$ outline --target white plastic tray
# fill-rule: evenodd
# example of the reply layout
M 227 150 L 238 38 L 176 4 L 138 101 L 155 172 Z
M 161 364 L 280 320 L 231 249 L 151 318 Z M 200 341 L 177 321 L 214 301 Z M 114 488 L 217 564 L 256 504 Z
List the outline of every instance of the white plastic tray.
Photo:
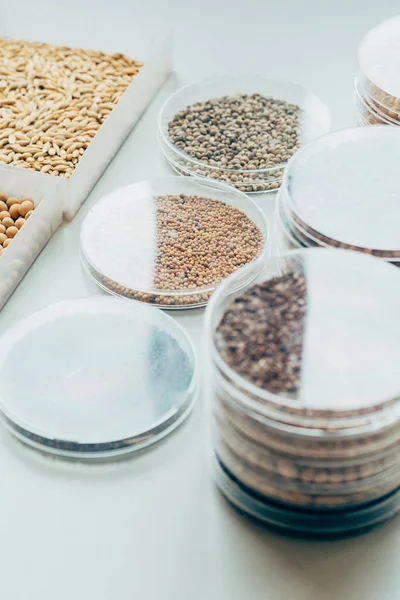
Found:
M 69 180 L 61 179 L 56 193 L 63 205 L 63 215 L 66 220 L 72 219 L 103 172 L 155 94 L 172 70 L 172 34 L 164 30 L 151 30 L 146 27 L 121 21 L 108 14 L 101 15 L 83 12 L 78 15 L 73 11 L 66 10 L 62 29 L 51 24 L 57 20 L 57 13 L 46 7 L 37 6 L 36 2 L 27 2 L 23 0 L 5 3 L 0 0 L 0 33 L 4 37 L 37 40 L 49 43 L 79 48 L 125 53 L 134 59 L 142 61 L 144 65 L 89 146 Z M 37 173 L 44 181 L 58 179 L 51 175 Z M 26 171 L 17 167 L 12 167 L 19 172 Z
M 0 164 L 0 191 L 4 192 L 9 195 L 20 197 L 27 196 L 34 200 L 36 208 L 10 245 L 0 258 L 0 309 L 1 309 L 30 266 L 62 222 L 62 206 L 59 200 L 59 183 L 55 177 L 50 178 L 44 177 L 37 173 Z

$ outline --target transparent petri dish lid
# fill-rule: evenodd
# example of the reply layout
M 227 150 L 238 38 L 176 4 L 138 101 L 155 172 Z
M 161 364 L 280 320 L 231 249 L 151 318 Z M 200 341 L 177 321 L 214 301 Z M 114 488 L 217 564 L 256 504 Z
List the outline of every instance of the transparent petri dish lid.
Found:
M 384 411 L 398 421 L 400 406 L 400 373 L 398 367 L 400 352 L 400 324 L 397 317 L 400 292 L 400 271 L 386 262 L 364 254 L 342 250 L 307 249 L 290 253 L 278 259 L 278 274 L 272 275 L 270 269 L 265 269 L 245 291 L 234 292 L 235 274 L 222 284 L 214 295 L 207 310 L 206 323 L 214 364 L 225 377 L 235 395 L 245 410 L 253 410 L 279 422 L 299 426 L 298 434 L 309 432 L 311 427 L 330 434 L 334 429 L 364 427 L 368 430 L 384 426 Z
M 344 245 L 350 249 L 365 250 L 387 259 L 400 257 L 400 233 L 397 224 L 400 219 L 400 180 L 398 176 L 398 157 L 400 153 L 400 138 L 395 128 L 383 126 L 361 127 L 339 131 L 320 138 L 298 152 L 288 166 L 284 179 L 285 195 L 284 200 L 294 221 L 309 232 L 332 245 Z
M 358 54 L 358 60 L 361 71 L 366 78 L 380 90 L 400 100 L 400 16 L 397 16 L 381 23 L 366 34 L 359 47 Z
M 395 111 L 386 109 L 374 100 L 363 88 L 363 87 L 356 77 L 354 84 L 354 99 L 356 108 L 361 115 L 371 124 L 383 124 L 399 126 L 400 110 L 400 105 L 398 110 Z
M 109 297 L 98 297 L 67 301 L 50 306 L 20 321 L 3 334 L 0 355 L 0 370 L 3 380 L 0 396 L 0 410 L 6 426 L 23 442 L 49 453 L 78 458 L 110 458 L 135 451 L 155 443 L 175 429 L 190 412 L 196 393 L 196 362 L 193 348 L 183 329 L 169 316 L 149 306 Z M 16 379 L 12 374 L 16 363 L 24 365 L 24 376 Z
M 190 174 L 226 182 L 247 193 L 275 191 L 279 188 L 284 168 L 288 159 L 295 151 L 298 146 L 305 144 L 330 130 L 330 114 L 326 105 L 310 91 L 294 83 L 270 79 L 253 74 L 244 74 L 235 76 L 210 79 L 187 85 L 176 91 L 166 100 L 159 114 L 158 125 L 159 143 L 163 153 L 174 169 Z M 290 104 L 295 116 L 297 145 L 287 147 L 288 131 L 280 131 L 280 125 L 275 127 L 276 138 L 267 142 L 263 135 L 270 130 L 271 120 L 260 121 L 261 132 L 257 150 L 267 152 L 270 156 L 263 164 L 253 167 L 226 165 L 220 161 L 218 148 L 213 162 L 207 158 L 207 151 L 204 157 L 199 158 L 194 150 L 185 150 L 185 146 L 192 147 L 190 138 L 186 139 L 184 134 L 177 142 L 170 136 L 169 125 L 183 109 L 192 109 L 195 104 L 244 95 L 251 96 L 255 94 L 274 100 Z M 219 121 L 218 113 L 213 124 L 224 136 L 228 124 Z M 233 140 L 229 143 L 237 143 L 240 150 L 242 142 L 239 135 L 238 141 Z M 277 157 L 282 156 L 281 160 L 272 158 L 275 151 Z M 214 136 L 213 129 L 204 133 Z M 252 164 L 250 159 L 247 164 Z
M 265 216 L 255 203 L 244 194 L 226 185 L 197 179 L 171 176 L 137 183 L 117 190 L 100 200 L 88 214 L 81 227 L 81 256 L 84 265 L 97 284 L 110 293 L 170 309 L 193 308 L 205 305 L 221 280 L 250 261 L 255 272 L 259 270 L 267 252 L 268 226 Z

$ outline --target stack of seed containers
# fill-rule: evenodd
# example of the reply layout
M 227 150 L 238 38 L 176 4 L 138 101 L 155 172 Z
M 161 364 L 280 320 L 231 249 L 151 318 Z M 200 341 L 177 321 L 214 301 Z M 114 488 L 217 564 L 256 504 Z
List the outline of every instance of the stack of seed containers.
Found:
M 394 125 L 400 125 L 400 17 L 395 17 L 380 24 L 368 32 L 359 46 L 358 59 L 358 72 L 355 82 L 355 117 L 358 125 L 373 125 L 377 124 Z
M 337 248 L 356 250 L 382 258 L 394 264 L 400 264 L 400 239 L 398 225 L 400 218 L 400 181 L 398 175 L 398 158 L 400 154 L 400 137 L 397 129 L 384 126 L 356 128 L 334 132 L 317 140 L 300 150 L 289 163 L 278 198 L 275 223 L 279 251 L 284 252 L 291 249 L 312 247 Z
M 302 534 L 333 535 L 365 530 L 395 514 L 399 507 L 400 411 L 398 358 L 400 354 L 400 323 L 397 317 L 400 291 L 400 271 L 381 260 L 359 253 L 342 250 L 309 249 L 288 254 L 281 258 L 274 274 L 267 268 L 243 291 L 237 291 L 235 273 L 218 288 L 207 309 L 206 330 L 209 358 L 209 390 L 212 409 L 213 459 L 216 482 L 222 492 L 239 510 L 281 529 Z

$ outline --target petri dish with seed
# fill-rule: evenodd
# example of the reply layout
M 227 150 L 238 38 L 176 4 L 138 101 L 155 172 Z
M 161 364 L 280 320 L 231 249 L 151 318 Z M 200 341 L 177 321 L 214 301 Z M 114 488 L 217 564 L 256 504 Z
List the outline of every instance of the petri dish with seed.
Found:
M 237 290 L 234 274 L 217 289 L 206 311 L 206 337 L 208 341 L 209 379 L 213 448 L 218 468 L 246 495 L 265 505 L 265 515 L 271 506 L 281 506 L 281 516 L 298 511 L 320 512 L 319 524 L 339 510 L 347 525 L 343 532 L 371 525 L 369 521 L 361 523 L 352 517 L 368 505 L 386 506 L 386 498 L 400 489 L 400 376 L 397 363 L 400 352 L 400 327 L 397 317 L 400 288 L 400 272 L 393 265 L 372 256 L 346 250 L 313 248 L 289 253 L 272 262 L 245 288 Z M 386 513 L 381 511 L 379 521 L 384 520 Z M 315 519 L 316 533 L 320 533 Z
M 355 81 L 355 103 L 357 115 L 362 117 L 368 125 L 383 124 L 400 125 L 400 17 L 396 16 L 380 23 L 365 35 L 358 48 L 358 71 Z
M 206 304 L 218 284 L 230 274 L 250 263 L 250 270 L 238 285 L 243 285 L 257 274 L 266 258 L 268 239 L 268 226 L 265 216 L 256 204 L 244 194 L 226 185 L 194 178 L 188 179 L 173 176 L 140 182 L 117 190 L 100 200 L 88 214 L 81 227 L 81 256 L 84 267 L 97 284 L 109 293 L 152 304 L 167 309 L 197 308 Z
M 400 181 L 398 175 L 398 157 L 400 153 L 400 138 L 395 128 L 382 126 L 348 129 L 328 134 L 301 149 L 289 163 L 277 203 L 276 228 L 280 232 L 281 248 L 304 247 L 334 247 L 355 250 L 376 256 L 394 264 L 400 264 L 400 233 L 397 225 L 400 220 Z
M 181 175 L 202 177 L 227 183 L 246 193 L 276 191 L 281 184 L 284 168 L 287 162 L 300 146 L 329 131 L 330 127 L 330 117 L 328 109 L 319 98 L 299 85 L 277 81 L 254 75 L 243 75 L 209 80 L 185 86 L 171 95 L 162 108 L 159 117 L 158 134 L 161 151 L 173 169 Z
M 0 370 L 2 377 L 0 397 L 0 412 L 4 423 L 11 433 L 24 443 L 46 453 L 78 459 L 109 459 L 137 451 L 156 443 L 177 428 L 189 415 L 197 394 L 197 371 L 195 354 L 191 342 L 184 331 L 172 318 L 150 306 L 110 297 L 96 297 L 68 301 L 50 306 L 17 323 L 3 334 L 0 352 Z M 24 378 L 16 378 L 12 364 L 24 364 Z

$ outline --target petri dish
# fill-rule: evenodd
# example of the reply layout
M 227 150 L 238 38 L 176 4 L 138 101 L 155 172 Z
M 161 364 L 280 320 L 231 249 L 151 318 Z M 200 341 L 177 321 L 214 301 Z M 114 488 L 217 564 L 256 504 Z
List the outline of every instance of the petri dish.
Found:
M 385 108 L 395 111 L 397 115 L 400 108 L 400 17 L 396 16 L 381 23 L 367 33 L 360 44 L 358 52 L 358 58 L 361 82 L 372 98 Z
M 207 80 L 185 86 L 174 93 L 166 101 L 160 112 L 158 127 L 158 137 L 161 151 L 172 168 L 181 175 L 202 177 L 227 183 L 246 193 L 274 192 L 280 187 L 286 162 L 298 147 L 329 131 L 330 127 L 330 114 L 325 104 L 315 95 L 301 86 L 288 82 L 269 79 L 261 76 L 248 74 Z M 222 148 L 216 144 L 211 150 L 215 160 L 208 156 L 210 148 L 204 150 L 204 157 L 197 158 L 198 153 L 183 130 L 181 137 L 171 136 L 170 125 L 187 108 L 192 109 L 194 115 L 198 114 L 198 103 L 208 102 L 211 109 L 217 98 L 225 102 L 242 97 L 255 95 L 262 97 L 264 102 L 271 101 L 275 103 L 270 115 L 261 114 L 257 124 L 259 132 L 253 139 L 255 153 L 268 154 L 261 164 L 253 168 L 251 155 L 247 166 L 227 166 L 220 160 Z M 192 135 L 215 136 L 215 130 L 225 136 L 231 152 L 238 156 L 244 151 L 248 124 L 244 123 L 241 131 L 237 129 L 234 138 L 227 134 L 232 122 L 222 120 L 217 108 L 215 119 L 210 121 L 207 115 L 204 116 L 204 124 Z M 290 127 L 282 127 L 282 118 L 274 112 L 290 105 L 291 114 Z
M 298 152 L 288 166 L 280 200 L 290 228 L 305 240 L 309 236 L 310 245 L 325 245 L 363 251 L 393 261 L 400 257 L 400 235 L 397 225 L 400 218 L 398 164 L 397 158 L 400 154 L 400 138 L 395 127 L 377 126 L 371 127 L 360 127 L 339 131 L 320 138 Z
M 172 176 L 137 183 L 117 190 L 100 200 L 88 214 L 81 227 L 81 256 L 84 267 L 97 284 L 109 293 L 169 309 L 197 308 L 206 304 L 218 284 L 231 273 L 251 262 L 250 279 L 260 270 L 267 254 L 268 224 L 264 215 L 255 202 L 234 188 L 223 184 Z
M 325 537 L 349 535 L 366 532 L 392 518 L 400 511 L 400 489 L 397 489 L 376 501 L 349 509 L 329 511 L 307 510 L 299 510 L 268 499 L 255 493 L 234 476 L 218 458 L 214 457 L 212 464 L 213 474 L 217 485 L 223 495 L 238 511 L 259 521 L 281 532 L 285 532 L 292 535 Z
M 33 314 L 17 323 L 3 334 L 0 355 L 0 370 L 3 380 L 0 396 L 0 411 L 6 426 L 21 441 L 45 452 L 62 456 L 85 459 L 107 459 L 139 450 L 157 442 L 175 429 L 189 414 L 195 399 L 197 387 L 196 359 L 192 345 L 184 330 L 169 316 L 149 306 L 109 297 L 99 297 L 73 300 L 53 305 Z M 15 378 L 15 364 L 23 364 L 24 378 Z
M 268 265 L 245 290 L 235 291 L 235 274 L 225 281 L 214 294 L 206 312 L 206 331 L 210 343 L 209 352 L 222 388 L 227 385 L 239 404 L 276 420 L 275 427 L 283 423 L 301 426 L 304 434 L 313 434 L 307 427 L 325 427 L 329 435 L 336 426 L 358 428 L 371 414 L 381 428 L 384 408 L 397 420 L 399 416 L 400 382 L 397 359 L 400 354 L 400 328 L 397 317 L 400 292 L 400 274 L 397 268 L 374 257 L 348 250 L 315 248 L 292 252 L 279 258 L 275 272 Z M 285 317 L 281 327 L 278 320 L 282 316 L 275 303 L 275 285 L 277 297 L 287 299 L 293 291 L 293 306 L 287 306 L 290 324 Z M 260 340 L 269 321 L 274 328 L 267 352 Z M 270 302 L 251 302 L 258 285 Z M 256 325 L 258 309 L 262 311 L 262 319 L 251 334 L 249 314 Z M 243 353 L 238 354 L 234 347 L 243 330 Z M 249 321 L 242 322 L 246 314 Z

